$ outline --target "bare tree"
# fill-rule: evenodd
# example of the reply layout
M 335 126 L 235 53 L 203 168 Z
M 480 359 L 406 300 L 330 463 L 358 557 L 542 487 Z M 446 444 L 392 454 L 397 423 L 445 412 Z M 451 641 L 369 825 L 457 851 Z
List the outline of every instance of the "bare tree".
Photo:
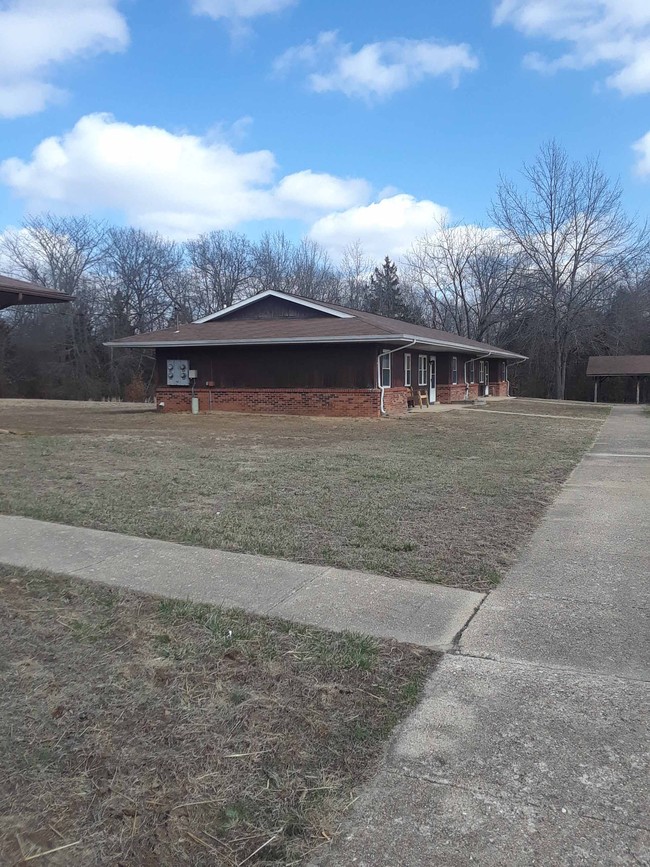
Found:
M 136 334 L 164 327 L 177 306 L 176 297 L 182 265 L 182 251 L 174 242 L 168 241 L 157 234 L 133 228 L 111 228 L 108 233 L 108 240 L 104 262 L 103 282 L 105 295 L 111 297 L 114 315 L 120 315 L 128 325 L 129 333 Z M 118 314 L 118 304 L 121 308 Z
M 563 399 L 565 395 L 567 363 L 570 353 L 584 338 L 584 330 L 589 322 L 589 311 L 603 305 L 634 262 L 648 250 L 648 233 L 646 227 L 639 228 L 623 213 L 620 185 L 610 183 L 595 158 L 573 163 L 560 146 L 553 141 L 542 146 L 534 162 L 523 166 L 525 188 L 522 192 L 509 180 L 502 178 L 491 211 L 493 220 L 524 258 L 524 265 L 530 277 L 529 286 L 535 298 L 538 315 L 550 332 L 550 343 L 553 355 L 555 397 Z
M 344 250 L 340 266 L 340 272 L 342 284 L 342 290 L 345 295 L 344 303 L 354 309 L 363 310 L 368 303 L 369 287 L 369 280 L 374 268 L 373 262 L 366 255 L 359 240 L 348 244 Z
M 2 242 L 2 250 L 5 256 L 19 268 L 29 279 L 46 287 L 71 294 L 77 292 L 85 275 L 101 261 L 104 255 L 107 231 L 104 223 L 95 221 L 88 217 L 61 217 L 48 213 L 41 216 L 29 217 L 20 230 L 6 233 Z
M 232 232 L 214 231 L 201 235 L 185 244 L 191 270 L 192 298 L 195 316 L 203 316 L 229 306 L 252 292 L 251 283 L 254 265 L 253 248 L 250 242 L 244 235 Z
M 512 304 L 513 294 L 520 282 L 520 257 L 500 233 L 472 225 L 449 225 L 442 222 L 435 230 L 416 241 L 405 258 L 411 279 L 423 294 L 435 326 L 478 340 L 485 340 L 501 321 L 507 307 Z

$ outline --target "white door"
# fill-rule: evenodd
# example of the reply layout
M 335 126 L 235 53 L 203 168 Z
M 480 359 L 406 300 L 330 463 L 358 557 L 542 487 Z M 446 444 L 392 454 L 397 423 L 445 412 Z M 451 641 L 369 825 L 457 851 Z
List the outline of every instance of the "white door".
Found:
M 429 361 L 429 401 L 432 405 L 436 400 L 436 356 L 430 356 Z

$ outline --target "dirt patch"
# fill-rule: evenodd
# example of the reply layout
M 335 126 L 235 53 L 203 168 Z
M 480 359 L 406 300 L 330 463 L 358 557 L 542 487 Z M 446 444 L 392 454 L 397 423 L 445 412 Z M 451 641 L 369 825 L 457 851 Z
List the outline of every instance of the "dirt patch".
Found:
M 461 410 L 381 420 L 259 416 L 238 414 L 161 415 L 148 408 L 119 405 L 50 403 L 0 400 L 0 426 L 23 432 L 23 436 L 0 436 L 0 461 L 3 475 L 0 502 L 2 512 L 190 544 L 436 582 L 485 592 L 495 585 L 528 538 L 544 510 L 596 434 L 604 416 L 578 422 Z
M 2 684 L 0 730 L 0 862 L 9 865 L 58 847 L 65 847 L 37 862 L 50 865 L 186 865 L 295 864 L 335 836 L 358 787 L 373 770 L 388 733 L 415 703 L 423 681 L 438 659 L 434 652 L 351 634 L 338 634 L 207 606 L 150 597 L 50 575 L 0 567 L 0 677 Z

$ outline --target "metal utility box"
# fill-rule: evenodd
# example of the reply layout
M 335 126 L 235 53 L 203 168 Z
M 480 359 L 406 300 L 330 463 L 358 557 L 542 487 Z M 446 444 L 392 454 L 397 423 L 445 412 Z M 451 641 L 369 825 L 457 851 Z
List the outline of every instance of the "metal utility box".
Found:
M 175 360 L 169 359 L 167 362 L 167 386 L 183 385 L 187 386 L 190 385 L 189 372 L 189 362 L 186 360 Z

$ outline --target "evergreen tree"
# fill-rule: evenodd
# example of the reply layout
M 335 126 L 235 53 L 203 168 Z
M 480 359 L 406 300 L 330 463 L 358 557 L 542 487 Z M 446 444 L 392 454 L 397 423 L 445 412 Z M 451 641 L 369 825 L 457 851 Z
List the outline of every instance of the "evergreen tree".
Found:
M 386 256 L 381 266 L 375 268 L 370 280 L 370 286 L 368 311 L 388 317 L 408 321 L 418 321 L 420 317 L 418 312 L 413 309 L 413 305 L 404 297 L 397 270 L 396 264 L 390 260 L 390 256 Z

